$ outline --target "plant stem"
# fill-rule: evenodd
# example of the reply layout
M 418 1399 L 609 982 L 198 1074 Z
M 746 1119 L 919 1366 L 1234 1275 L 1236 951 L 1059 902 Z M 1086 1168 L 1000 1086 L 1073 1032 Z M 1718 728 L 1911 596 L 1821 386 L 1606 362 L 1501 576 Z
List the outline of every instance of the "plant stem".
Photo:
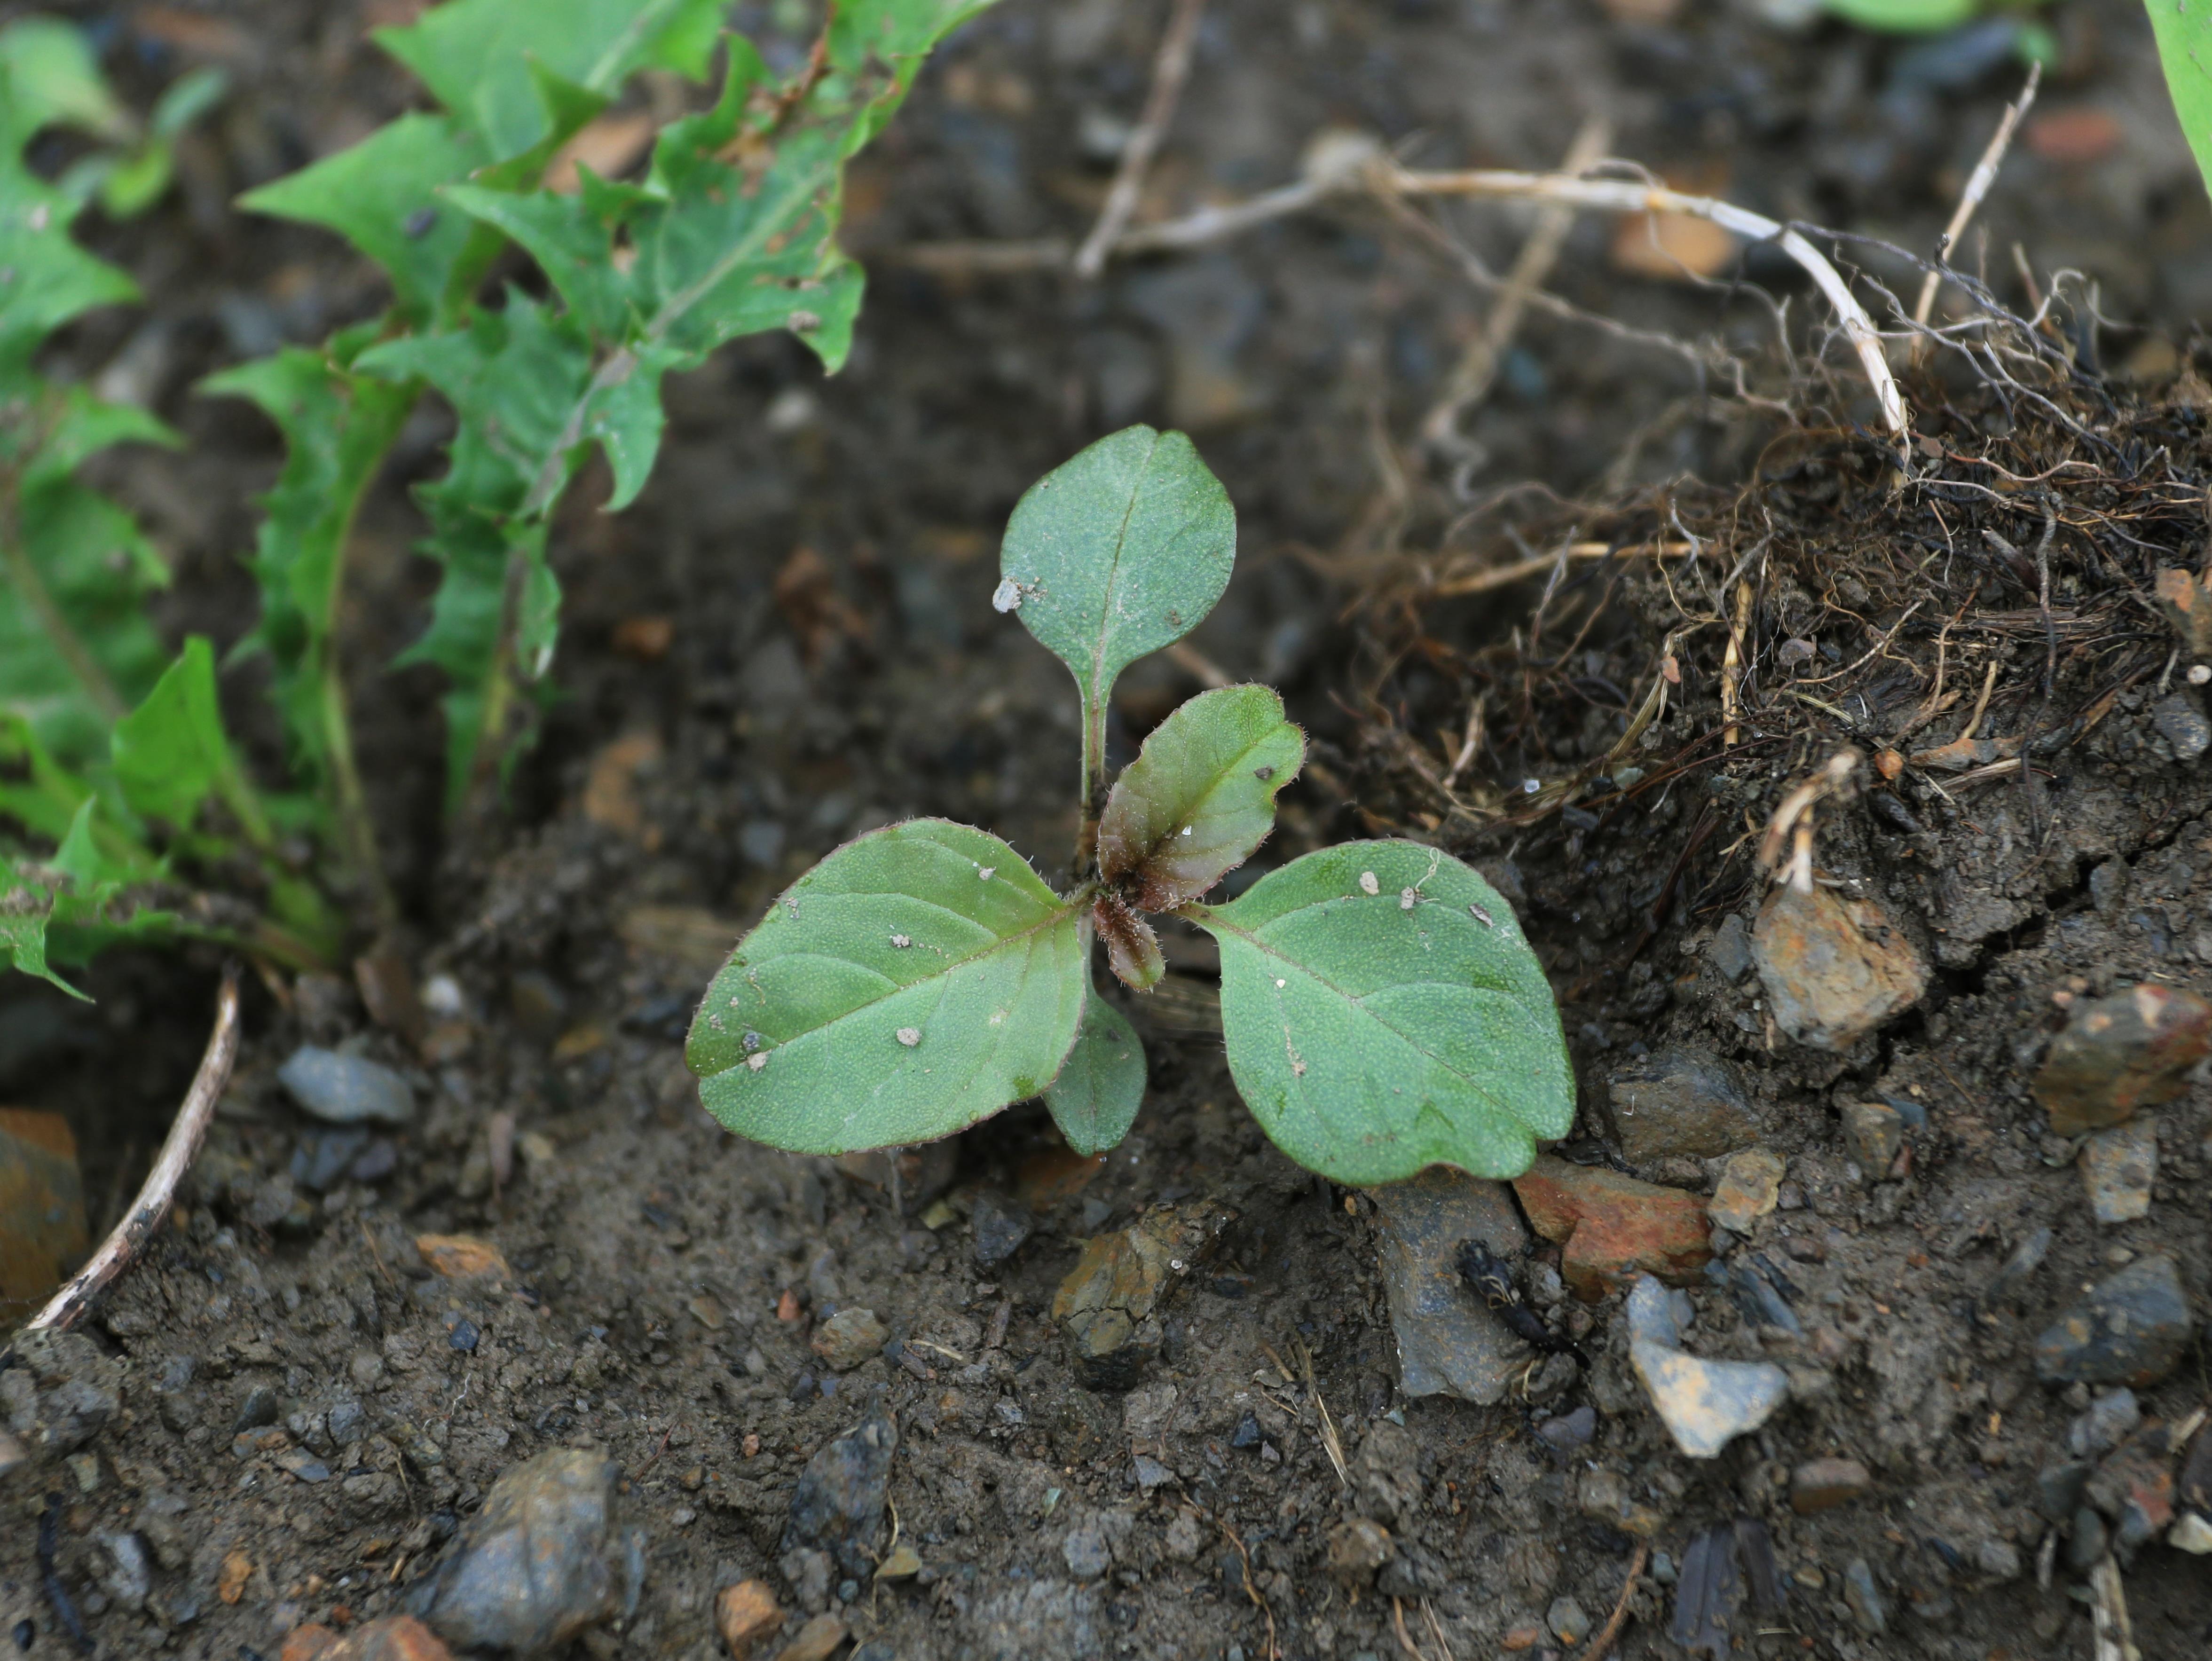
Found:
M 336 601 L 340 582 L 332 581 L 332 617 L 324 645 L 320 701 L 331 770 L 337 832 L 347 863 L 366 885 L 380 933 L 398 921 L 397 902 L 383 870 L 355 752 L 335 630 Z
M 1079 823 L 1072 876 L 1080 885 L 1094 874 L 1099 816 L 1107 794 L 1105 757 L 1106 707 L 1103 701 L 1093 699 L 1087 687 L 1082 690 L 1082 751 Z

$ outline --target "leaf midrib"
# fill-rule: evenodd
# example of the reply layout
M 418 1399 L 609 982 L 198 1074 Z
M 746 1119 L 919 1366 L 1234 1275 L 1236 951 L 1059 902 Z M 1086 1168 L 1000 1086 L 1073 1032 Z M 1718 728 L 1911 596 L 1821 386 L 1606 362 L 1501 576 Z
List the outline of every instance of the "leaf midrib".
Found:
M 1014 934 L 995 937 L 991 943 L 961 958 L 950 960 L 937 973 L 903 983 L 892 983 L 892 989 L 850 1007 L 788 1039 L 780 1040 L 777 1048 L 825 1030 L 905 991 L 936 982 L 940 987 L 960 969 L 984 960 L 1006 948 L 1024 943 L 1075 916 L 1079 908 L 1064 904 L 1058 910 Z M 776 952 L 775 958 L 800 957 L 822 958 L 881 976 L 881 972 L 853 958 L 817 951 Z M 774 958 L 763 958 L 747 963 L 748 970 Z
M 1086 697 L 1094 708 L 1101 702 L 1101 686 L 1105 676 L 1103 666 L 1108 638 L 1113 629 L 1114 598 L 1134 510 L 1143 490 L 1145 478 L 1164 436 L 1155 429 L 1152 435 L 1146 455 L 1139 464 L 1115 539 L 1113 558 L 1103 590 L 1099 630 L 1093 651 L 1091 675 Z
M 1212 775 L 1195 795 L 1197 804 L 1189 818 L 1194 827 L 1206 799 L 1249 757 L 1275 735 L 1273 730 L 1257 736 Z M 1130 871 L 1140 869 L 1178 837 L 1172 821 L 1178 815 L 1171 816 L 1169 826 L 1146 843 Z M 1193 847 L 1186 851 L 1194 855 L 1210 848 L 1217 849 L 1225 844 L 1220 842 L 1200 843 L 1194 835 Z M 1157 795 L 1150 798 L 1156 805 L 1161 799 Z M 1261 840 L 1265 841 L 1267 832 L 1263 832 Z M 1289 725 L 1279 721 L 1279 727 Z

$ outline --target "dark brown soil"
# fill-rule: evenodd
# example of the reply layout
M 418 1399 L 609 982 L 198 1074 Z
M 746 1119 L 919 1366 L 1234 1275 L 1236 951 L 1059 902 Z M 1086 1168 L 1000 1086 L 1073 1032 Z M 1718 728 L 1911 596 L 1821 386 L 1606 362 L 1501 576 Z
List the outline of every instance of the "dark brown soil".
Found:
M 1708 948 L 1765 879 L 1749 865 L 1780 788 L 1853 737 L 1871 751 L 1888 729 L 1826 727 L 1768 693 L 1752 745 L 1625 805 L 1500 827 L 1494 809 L 1534 772 L 1549 780 L 1603 757 L 1674 625 L 1647 568 L 1529 633 L 1542 585 L 1437 602 L 1421 570 L 1496 552 L 1508 520 L 1538 548 L 1640 526 L 1668 533 L 1638 491 L 1696 474 L 1712 483 L 1666 499 L 1740 554 L 1723 521 L 1746 478 L 1785 522 L 1758 637 L 1833 637 L 1844 664 L 1867 648 L 1834 621 L 1826 567 L 1878 570 L 1864 527 L 1886 510 L 1863 428 L 1869 410 L 1840 348 L 1819 411 L 1784 450 L 1784 422 L 1677 353 L 1538 315 L 1523 328 L 1497 390 L 1468 427 L 1486 455 L 1465 501 L 1408 439 L 1486 307 L 1454 260 L 1364 206 L 1276 225 L 1217 251 L 1121 269 L 1094 289 L 1048 277 L 925 275 L 906 245 L 1080 233 L 1106 175 L 1085 158 L 1079 119 L 1139 102 L 1162 7 L 1114 0 L 1011 0 L 971 26 L 855 177 L 853 242 L 871 261 L 871 298 L 848 370 L 826 382 L 796 345 L 746 342 L 672 386 L 661 470 L 617 519 L 589 482 L 556 532 L 569 598 L 546 741 L 516 781 L 511 817 L 448 837 L 437 824 L 437 686 L 377 669 L 421 625 L 428 572 L 405 490 L 439 467 L 426 417 L 367 516 L 347 659 L 419 980 L 447 977 L 460 1013 L 441 1018 L 425 1052 L 375 1028 L 343 983 L 249 989 L 249 1036 L 176 1227 L 106 1302 L 92 1335 L 127 1362 L 120 1418 L 89 1462 L 0 1492 L 0 1628 L 33 1623 L 33 1656 L 69 1647 L 40 1586 L 36 1518 L 63 1494 L 58 1566 L 104 1653 L 273 1656 L 301 1621 L 394 1609 L 494 1481 L 555 1445 L 604 1447 L 629 1473 L 649 1571 L 638 1613 L 590 1654 L 708 1657 L 714 1590 L 776 1567 L 789 1489 L 806 1459 L 880 1402 L 902 1433 L 890 1490 L 917 1579 L 855 1587 L 844 1617 L 902 1658 L 1491 1655 L 1570 1597 L 1601 1625 L 1620 1595 L 1636 1545 L 1582 1498 L 1605 1472 L 1664 1519 L 1651 1544 L 1677 1564 L 1699 1530 L 1741 1516 L 1769 1529 L 1786 1600 L 1747 1642 L 1757 1652 L 1848 1658 L 2087 1655 L 2090 1615 L 2063 1565 L 2045 1589 L 2037 1473 L 2086 1402 L 2034 1382 L 2027 1347 L 2117 1253 L 2177 1256 L 2202 1308 L 2212 1292 L 2212 1086 L 2160 1110 L 2160 1178 L 2149 1215 L 2114 1229 L 2090 1222 L 2069 1147 L 2044 1135 L 2027 1092 L 2057 993 L 2157 981 L 2212 992 L 2212 772 L 2175 758 L 2150 706 L 2165 691 L 2155 614 L 2131 613 L 2039 703 L 2044 625 L 1992 576 L 1983 606 L 2026 610 L 1984 648 L 2008 666 L 1990 730 L 2058 732 L 2103 691 L 2126 683 L 2028 788 L 1996 780 L 1913 829 L 1861 800 L 1822 814 L 1823 873 L 1864 885 L 1904 915 L 1939 969 L 1929 994 L 1860 1050 L 1827 1056 L 1779 1041 Z M 1065 673 L 989 603 L 1004 518 L 1021 489 L 1089 439 L 1137 418 L 1190 425 L 1240 510 L 1239 573 L 1194 643 L 1231 674 L 1279 684 L 1310 729 L 1317 764 L 1286 797 L 1273 860 L 1341 837 L 1413 833 L 1511 862 L 1586 1082 L 1575 1152 L 1614 1162 L 1606 1080 L 1662 1044 L 1689 1044 L 1735 1064 L 1803 1208 L 1784 1219 L 1819 1259 L 1791 1260 L 1797 1309 L 1843 1336 L 1825 1394 L 1703 1463 L 1681 1458 L 1627 1372 L 1618 1298 L 1598 1307 L 1569 1394 L 1541 1405 L 1402 1398 L 1376 1262 L 1371 1200 L 1317 1183 L 1273 1153 L 1237 1102 L 1206 1013 L 1202 948 L 1170 941 L 1178 994 L 1129 1006 L 1151 1051 L 1152 1088 L 1133 1135 L 1095 1171 L 1073 1169 L 1033 1105 L 958 1139 L 951 1208 L 736 1141 L 701 1110 L 678 1052 L 700 988 L 738 931 L 812 860 L 858 831 L 916 812 L 989 825 L 1054 873 L 1073 830 L 1076 727 Z M 1770 213 L 1929 246 L 2013 88 L 2008 60 L 1944 79 L 1905 47 L 1696 7 L 1673 24 L 1613 21 L 1594 5 L 1217 0 L 1147 213 L 1247 194 L 1291 177 L 1304 143 L 1329 125 L 1376 131 L 1423 164 L 1545 167 L 1603 109 L 1617 152 Z M 88 375 L 132 344 L 180 455 L 131 455 L 106 480 L 143 514 L 179 572 L 167 622 L 242 632 L 251 587 L 231 563 L 276 462 L 271 435 L 240 407 L 191 395 L 198 375 L 380 302 L 366 273 L 307 233 L 246 221 L 222 205 L 239 190 L 349 140 L 408 95 L 359 34 L 395 3 L 232 6 L 236 93 L 151 222 L 101 234 L 155 297 L 64 344 Z M 2108 318 L 2071 344 L 2166 387 L 2205 305 L 2212 220 L 2159 89 L 2140 10 L 2088 3 L 2047 13 L 2065 49 L 2045 106 L 2103 111 L 2117 147 L 2089 161 L 2049 160 L 2032 142 L 1995 192 L 1986 270 L 2007 304 L 2028 307 L 2008 250 L 2077 267 Z M 23 984 L 0 987 L 0 1095 L 70 1112 L 85 1149 L 87 1193 L 110 1222 L 163 1131 L 202 1043 L 215 964 L 117 960 L 88 977 L 88 1008 Z M 1234 1215 L 1217 1255 L 1167 1307 L 1164 1350 L 1139 1389 L 1100 1395 L 1076 1380 L 1048 1313 L 1082 1240 L 1164 1200 Z M 294 1174 L 322 1137 L 276 1088 L 274 1070 L 300 1042 L 351 1038 L 413 1072 L 423 1110 L 374 1178 L 319 1192 Z M 1601 317 L 1711 344 L 1748 366 L 1749 385 L 1808 398 L 1772 356 L 1772 309 L 1744 289 L 1619 274 L 1612 228 L 1586 222 L 1552 280 Z M 2212 1643 L 2200 1560 L 2148 1547 L 2125 1579 L 2144 1657 L 2187 1657 Z M 1886 1092 L 1924 1105 L 1930 1125 L 1901 1180 L 1869 1183 L 1847 1166 L 1836 1109 Z M 2148 414 L 2118 380 L 2135 455 L 2164 443 L 2169 472 L 2202 485 L 2201 380 Z M 2163 508 L 2088 593 L 2195 564 L 2205 531 Z M 1355 1597 L 1324 1572 L 1330 1529 L 1366 1516 L 1397 1543 L 1382 1587 Z M 872 1308 L 906 1347 L 828 1374 L 808 1346 L 833 1306 Z M 1856 1505 L 1800 1518 L 1785 1496 L 1790 1469 L 1826 1455 L 1862 1460 L 1876 1476 Z M 154 1597 L 117 1601 L 102 1536 L 176 1516 Z M 1114 741 L 1124 750 L 1194 689 L 1187 669 L 1155 660 L 1124 678 Z M 1692 672 L 1654 756 L 1717 727 L 1721 634 L 1684 649 Z M 1035 1232 L 1008 1262 L 980 1267 L 965 1213 L 985 1191 L 1036 1202 Z M 512 1267 L 495 1293 L 422 1266 L 414 1238 L 448 1232 L 492 1241 Z M 1495 737 L 1468 776 L 1465 813 L 1425 783 L 1455 753 L 1469 695 L 1492 691 Z M 1449 222 L 1494 268 L 1509 265 L 1527 216 L 1468 209 Z M 1662 1637 L 1672 1594 L 1646 1577 L 1616 1653 L 1682 1652 Z M 1709 1353 L 1762 1353 L 1732 1302 L 1692 1293 Z M 2054 1231 L 2048 1260 L 2008 1302 L 1973 1301 L 2038 1227 Z M 2202 1350 L 2142 1411 L 2178 1422 L 2207 1401 Z M 1870 1634 L 1841 1592 L 1863 1559 L 1888 1602 L 1887 1631 Z M 1792 338 L 1818 301 L 1757 250 L 1746 274 L 1790 296 Z M 1554 1453 L 1534 1425 L 1584 1402 L 1595 1439 Z M 1079 1577 L 1069 1536 L 1111 1542 L 1113 1568 Z M 1603 498 L 1613 518 L 1498 502 Z M 273 1437 L 240 1424 L 256 1391 L 274 1392 Z M 304 1482 L 278 1462 L 289 1440 L 328 1468 Z M 1869 270 L 1906 293 L 1905 263 L 1868 251 Z M 124 25 L 150 85 L 174 71 Z M 218 1593 L 227 1559 L 252 1566 L 234 1602 Z M 457 1319 L 480 1332 L 473 1351 L 451 1341 Z

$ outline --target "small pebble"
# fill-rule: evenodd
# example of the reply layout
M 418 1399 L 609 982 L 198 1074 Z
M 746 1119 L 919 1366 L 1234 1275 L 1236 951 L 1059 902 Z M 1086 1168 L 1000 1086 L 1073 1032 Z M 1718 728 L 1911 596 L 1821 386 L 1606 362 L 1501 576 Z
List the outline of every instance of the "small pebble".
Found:
M 831 1367 L 848 1372 L 880 1352 L 890 1335 L 887 1328 L 871 1309 L 848 1308 L 837 1311 L 818 1327 L 811 1341 L 813 1352 Z
M 392 1069 L 362 1057 L 310 1045 L 298 1048 L 278 1070 L 277 1080 L 304 1110 L 331 1123 L 350 1124 L 370 1120 L 396 1125 L 409 1123 L 415 1111 L 414 1093 L 406 1080 Z
M 1790 1475 L 1790 1499 L 1792 1510 L 1800 1515 L 1812 1515 L 1852 1501 L 1866 1493 L 1873 1483 L 1868 1469 L 1857 1461 L 1838 1457 L 1810 1460 L 1796 1467 Z
M 1547 1624 L 1555 1637 L 1571 1646 L 1580 1645 L 1591 1631 L 1591 1619 L 1579 1602 L 1571 1597 L 1561 1597 L 1552 1603 L 1547 1613 Z
M 1594 1439 L 1596 1428 L 1596 1414 L 1591 1406 L 1585 1403 L 1565 1415 L 1547 1420 L 1538 1427 L 1537 1435 L 1552 1447 L 1564 1451 L 1585 1445 Z
M 2138 1220 L 2149 1213 L 2158 1165 L 2157 1121 L 2154 1115 L 2140 1114 L 2126 1123 L 2091 1135 L 2083 1144 L 2079 1160 L 2093 1214 L 2099 1224 L 2109 1226 Z
M 1869 1566 L 1863 1558 L 1855 1558 L 1848 1564 L 1844 1575 L 1844 1597 L 1854 1619 L 1863 1632 L 1869 1635 L 1878 1635 L 1887 1632 L 1887 1609 Z

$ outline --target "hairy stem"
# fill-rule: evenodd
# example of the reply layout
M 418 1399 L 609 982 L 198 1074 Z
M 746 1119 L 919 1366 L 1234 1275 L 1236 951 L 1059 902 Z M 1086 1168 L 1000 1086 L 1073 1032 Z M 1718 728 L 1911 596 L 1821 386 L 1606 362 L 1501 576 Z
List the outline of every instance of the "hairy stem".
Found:
M 1072 876 L 1079 885 L 1087 881 L 1095 872 L 1099 818 L 1107 794 L 1105 752 L 1106 705 L 1103 700 L 1094 699 L 1087 687 L 1082 693 L 1082 749 L 1079 824 Z

